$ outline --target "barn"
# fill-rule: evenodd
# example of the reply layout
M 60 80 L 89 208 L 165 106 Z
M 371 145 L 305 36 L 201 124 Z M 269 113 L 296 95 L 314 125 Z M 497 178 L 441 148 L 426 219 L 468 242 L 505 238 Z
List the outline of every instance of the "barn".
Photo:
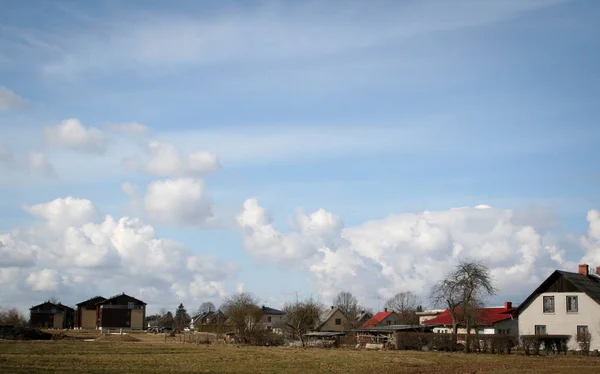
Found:
M 75 315 L 75 327 L 79 329 L 97 329 L 99 325 L 98 326 L 98 322 L 97 304 L 102 302 L 107 299 L 101 296 L 100 296 L 96 296 L 77 304 L 77 307 Z
M 55 303 L 48 301 L 30 308 L 30 326 L 38 328 L 53 328 L 57 329 L 72 328 L 74 325 L 74 316 L 75 312 L 74 309 L 59 303 Z
M 123 293 L 100 302 L 96 303 L 96 307 L 98 319 L 98 325 L 99 329 L 144 329 L 144 324 L 146 308 L 146 303 L 129 295 Z

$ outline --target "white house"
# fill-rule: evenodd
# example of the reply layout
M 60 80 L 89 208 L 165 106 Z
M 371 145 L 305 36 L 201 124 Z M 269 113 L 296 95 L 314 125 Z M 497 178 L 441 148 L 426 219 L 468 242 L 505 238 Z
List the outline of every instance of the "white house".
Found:
M 591 336 L 591 350 L 600 349 L 600 267 L 596 268 L 596 273 L 590 273 L 588 264 L 580 264 L 578 273 L 556 270 L 520 305 L 517 311 L 520 335 L 545 334 L 564 334 L 573 336 L 568 345 L 572 349 L 578 349 L 577 336 L 589 332 Z

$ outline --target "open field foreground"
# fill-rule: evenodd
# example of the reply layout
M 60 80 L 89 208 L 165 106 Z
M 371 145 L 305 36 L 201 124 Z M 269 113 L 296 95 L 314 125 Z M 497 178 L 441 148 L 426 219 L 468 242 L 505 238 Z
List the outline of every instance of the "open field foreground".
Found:
M 474 354 L 402 351 L 360 351 L 352 349 L 338 349 L 263 347 L 253 347 L 219 344 L 199 345 L 174 341 L 165 342 L 162 335 L 133 334 L 130 338 L 136 337 L 138 341 L 122 341 L 116 336 L 87 342 L 93 335 L 82 334 L 76 339 L 71 338 L 55 341 L 0 341 L 0 373 L 74 372 L 113 372 L 142 373 L 178 372 L 245 373 L 307 373 L 318 372 L 341 373 L 370 373 L 374 372 L 397 373 L 469 373 L 478 372 L 501 373 L 553 373 L 600 372 L 600 359 L 595 357 L 568 356 L 530 357 L 514 354 L 509 356 Z

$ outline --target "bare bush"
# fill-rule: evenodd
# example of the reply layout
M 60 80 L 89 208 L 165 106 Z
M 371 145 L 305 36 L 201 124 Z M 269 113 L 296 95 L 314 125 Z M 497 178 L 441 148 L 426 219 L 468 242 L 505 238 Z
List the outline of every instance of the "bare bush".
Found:
M 0 310 L 0 324 L 5 325 L 24 326 L 28 324 L 28 319 L 26 319 L 22 312 L 15 308 Z

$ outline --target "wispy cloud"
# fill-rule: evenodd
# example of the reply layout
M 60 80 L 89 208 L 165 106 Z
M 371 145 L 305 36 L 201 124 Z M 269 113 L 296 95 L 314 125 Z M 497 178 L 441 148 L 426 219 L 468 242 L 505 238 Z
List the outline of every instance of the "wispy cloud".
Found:
M 4 111 L 16 109 L 20 109 L 25 107 L 28 105 L 27 101 L 12 91 L 5 87 L 0 86 L 0 111 Z M 2 60 L 0 54 L 0 63 Z
M 29 30 L 20 30 L 17 38 L 21 44 L 43 51 L 46 58 L 41 65 L 44 72 L 52 74 L 72 74 L 92 70 L 99 71 L 128 70 L 134 67 L 151 67 L 251 63 L 261 64 L 283 62 L 292 63 L 363 51 L 367 48 L 395 45 L 408 39 L 436 32 L 483 26 L 520 16 L 526 12 L 554 5 L 565 0 L 447 1 L 431 0 L 414 2 L 383 2 L 376 6 L 371 2 L 355 2 L 340 8 L 331 4 L 315 3 L 267 3 L 252 9 L 231 8 L 211 17 L 161 12 L 131 14 L 125 10 L 115 13 L 112 20 L 100 19 L 79 15 L 70 27 L 50 34 Z M 72 32 L 88 26 L 93 30 L 100 24 L 102 28 L 96 32 Z

